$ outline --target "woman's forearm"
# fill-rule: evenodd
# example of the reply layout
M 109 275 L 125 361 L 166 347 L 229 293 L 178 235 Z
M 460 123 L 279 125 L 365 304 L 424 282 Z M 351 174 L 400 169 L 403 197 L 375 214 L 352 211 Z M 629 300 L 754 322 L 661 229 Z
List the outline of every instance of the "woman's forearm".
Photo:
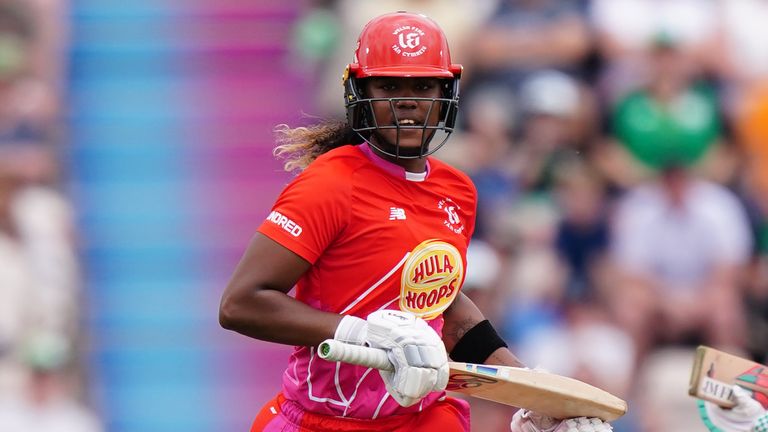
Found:
M 268 289 L 253 291 L 247 298 L 242 297 L 235 299 L 224 297 L 220 309 L 219 321 L 222 327 L 256 339 L 290 345 L 305 346 L 315 346 L 324 340 L 333 337 L 336 328 L 342 316 L 337 314 L 320 311 L 297 300 L 280 291 Z

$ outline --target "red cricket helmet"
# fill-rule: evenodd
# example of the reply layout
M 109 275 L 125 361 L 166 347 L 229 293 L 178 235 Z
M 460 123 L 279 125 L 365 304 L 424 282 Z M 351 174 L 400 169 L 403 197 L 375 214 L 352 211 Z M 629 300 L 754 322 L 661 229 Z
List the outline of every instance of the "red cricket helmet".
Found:
M 453 130 L 458 106 L 459 81 L 463 66 L 451 63 L 449 48 L 445 34 L 437 24 L 425 15 L 403 12 L 396 12 L 377 17 L 368 22 L 360 34 L 352 63 L 347 66 L 343 78 L 348 123 L 366 141 L 384 153 L 396 157 L 422 157 L 435 152 L 445 143 Z M 441 119 L 437 125 L 410 126 L 376 125 L 371 104 L 374 100 L 363 95 L 358 80 L 370 77 L 432 77 L 444 79 L 442 97 L 431 100 L 440 106 Z M 425 130 L 440 130 L 445 132 L 445 137 L 440 144 L 430 150 L 428 145 L 434 134 L 426 134 L 420 154 L 416 156 L 402 156 L 397 145 L 393 153 L 371 143 L 368 139 L 376 130 L 387 128 L 403 129 L 416 128 Z M 390 104 L 399 98 L 390 98 Z

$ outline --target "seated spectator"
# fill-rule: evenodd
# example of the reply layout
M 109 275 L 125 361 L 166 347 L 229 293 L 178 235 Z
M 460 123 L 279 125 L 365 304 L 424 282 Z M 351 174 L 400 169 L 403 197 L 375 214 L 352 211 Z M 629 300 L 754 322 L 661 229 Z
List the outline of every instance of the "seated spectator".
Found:
M 51 66 L 49 59 L 44 65 L 40 65 L 41 35 L 41 30 L 37 26 L 36 8 L 29 2 L 2 0 L 0 4 L 0 67 L 0 100 L 4 101 L 0 107 L 0 145 L 51 142 L 56 138 L 55 114 L 58 108 L 56 98 L 50 83 L 46 82 L 44 66 Z
M 19 366 L 13 355 L 26 332 L 44 330 L 57 332 L 74 338 L 77 331 L 77 302 L 79 287 L 77 256 L 74 243 L 74 215 L 70 204 L 51 184 L 55 174 L 55 162 L 46 148 L 26 144 L 19 147 L 0 147 L 0 263 L 0 307 L 4 312 L 0 313 L 0 394 L 6 382 L 6 389 L 19 385 Z
M 501 255 L 489 244 L 481 240 L 473 240 L 467 250 L 467 265 L 466 276 L 462 288 L 462 292 L 472 299 L 486 318 L 493 322 L 498 318 L 500 312 L 499 299 L 503 297 L 500 287 L 500 276 L 503 263 Z
M 567 301 L 582 303 L 595 301 L 595 288 L 598 269 L 605 261 L 610 240 L 608 222 L 607 197 L 601 180 L 589 166 L 582 162 L 577 162 L 562 167 L 557 176 L 555 195 L 562 215 L 558 225 L 555 242 L 555 246 L 568 271 L 566 294 Z
M 680 165 L 670 163 L 657 181 L 636 187 L 621 199 L 614 217 L 612 255 L 618 271 L 614 284 L 604 293 L 609 298 L 613 315 L 635 338 L 641 353 L 658 343 L 687 344 L 702 343 L 715 346 L 743 347 L 747 333 L 741 300 L 742 292 L 740 281 L 751 252 L 751 234 L 744 208 L 730 191 L 714 183 L 695 178 Z
M 764 215 L 768 215 L 768 147 L 768 82 L 768 52 L 765 48 L 768 43 L 768 3 L 762 0 L 742 0 L 738 1 L 718 0 L 719 11 L 716 32 L 712 37 L 707 48 L 709 72 L 719 79 L 722 96 L 722 108 L 727 117 L 733 124 L 739 146 L 744 153 L 746 165 L 745 179 L 748 192 L 757 203 Z
M 680 54 L 688 63 L 699 63 L 716 26 L 716 17 L 717 13 L 715 1 L 687 0 L 590 0 L 589 18 L 601 60 L 598 83 L 599 93 L 608 105 L 614 104 L 617 99 L 643 82 L 648 66 L 648 47 L 661 35 L 676 41 Z
M 23 363 L 29 370 L 24 390 L 0 396 L 0 432 L 40 431 L 61 432 L 100 432 L 102 428 L 96 416 L 75 397 L 72 385 L 72 377 L 69 373 L 73 354 L 70 345 L 64 337 L 46 333 L 28 335 L 22 350 Z
M 757 228 L 759 240 L 757 250 L 759 254 L 764 255 L 768 254 L 768 79 L 752 88 L 739 99 L 734 111 L 734 122 L 736 137 L 739 147 L 743 152 L 743 169 L 739 183 L 752 212 Z
M 335 1 L 329 0 L 317 0 L 311 2 L 308 8 L 295 24 L 293 30 L 291 47 L 293 51 L 295 65 L 294 69 L 298 72 L 310 77 L 316 76 L 332 66 L 326 64 L 339 42 L 340 32 L 340 22 L 337 12 L 334 7 Z
M 764 251 L 753 259 L 746 279 L 746 292 L 744 298 L 747 326 L 749 330 L 746 351 L 753 360 L 762 364 L 768 364 L 768 328 L 768 257 Z
M 75 248 L 75 221 L 74 210 L 68 199 L 58 190 L 59 170 L 54 149 L 44 145 L 24 145 L 7 153 L 14 161 L 23 186 L 14 204 L 14 212 L 29 261 L 34 273 L 35 292 L 41 314 L 39 325 L 44 326 L 52 331 L 63 332 L 73 335 L 76 330 L 76 308 L 80 284 L 77 252 Z
M 516 346 L 517 353 L 523 361 L 557 374 L 573 377 L 606 390 L 625 399 L 630 399 L 635 379 L 636 365 L 635 348 L 633 340 L 626 332 L 611 322 L 600 309 L 585 305 L 581 305 L 570 309 L 563 319 L 548 326 L 541 326 L 528 333 Z M 637 430 L 638 417 L 642 417 L 632 409 L 627 415 L 611 423 L 617 431 L 627 432 Z
M 613 129 L 619 142 L 636 161 L 653 170 L 658 170 L 672 153 L 683 164 L 691 165 L 700 161 L 717 143 L 721 135 L 721 122 L 713 89 L 695 81 L 694 71 L 674 42 L 666 39 L 659 39 L 652 50 L 651 76 L 649 82 L 641 88 L 628 94 L 620 100 L 612 115 Z
M 478 193 L 477 225 L 473 236 L 486 239 L 489 220 L 494 213 L 508 209 L 519 199 L 520 192 L 519 175 L 514 155 L 513 131 L 516 112 L 514 96 L 507 88 L 496 86 L 490 86 L 478 90 L 462 101 L 464 108 L 464 130 L 454 133 L 451 145 L 442 146 L 436 156 L 460 168 L 472 178 Z
M 612 109 L 608 119 L 614 136 L 606 138 L 593 159 L 596 166 L 614 189 L 623 190 L 644 181 L 651 179 L 670 156 L 674 157 L 677 161 L 694 168 L 700 175 L 723 184 L 728 183 L 734 176 L 737 159 L 735 154 L 727 144 L 720 109 L 714 88 L 707 83 L 698 79 L 700 70 L 683 55 L 677 42 L 663 37 L 653 44 L 648 80 L 643 86 L 624 95 Z
M 573 73 L 578 72 L 591 47 L 585 18 L 575 3 L 552 0 L 502 0 L 497 9 L 484 25 L 471 37 L 472 47 L 469 70 L 481 81 L 490 81 L 507 84 L 513 89 L 531 73 L 541 69 L 557 69 Z
M 758 84 L 768 76 L 768 50 L 764 49 L 768 41 L 768 28 L 764 25 L 768 18 L 768 4 L 762 0 L 714 0 L 717 7 L 716 21 L 708 40 L 704 52 L 709 70 L 720 78 L 729 93 L 733 91 L 747 95 L 753 84 Z
M 516 344 L 528 335 L 540 328 L 548 328 L 562 320 L 565 290 L 565 270 L 552 246 L 558 215 L 554 206 L 547 199 L 530 199 L 523 200 L 503 214 L 496 214 L 490 237 L 492 243 L 499 245 L 508 256 L 502 278 L 503 296 L 500 301 L 504 306 L 504 313 L 501 318 L 503 336 L 512 344 Z
M 692 347 L 680 347 L 670 346 L 657 349 L 650 353 L 642 364 L 638 365 L 637 378 L 634 391 L 635 395 L 631 403 L 632 411 L 637 411 L 642 413 L 638 418 L 641 424 L 640 430 L 644 432 L 683 432 L 704 431 L 708 429 L 702 425 L 697 409 L 696 400 L 688 395 L 688 389 L 691 366 L 691 360 L 695 355 Z
M 6 159 L 0 158 L 0 264 L 0 325 L 0 395 L 16 392 L 20 389 L 23 378 L 23 369 L 15 355 L 25 331 L 32 324 L 33 306 L 30 295 L 33 291 L 33 283 L 34 275 L 27 259 L 18 224 L 13 212 L 13 205 L 23 184 Z
M 528 192 L 539 193 L 548 193 L 552 189 L 559 166 L 579 159 L 580 144 L 576 125 L 580 116 L 580 111 L 583 107 L 583 99 L 578 82 L 566 74 L 551 70 L 535 72 L 521 84 L 519 98 L 520 112 L 519 137 L 515 147 L 514 157 L 522 187 Z

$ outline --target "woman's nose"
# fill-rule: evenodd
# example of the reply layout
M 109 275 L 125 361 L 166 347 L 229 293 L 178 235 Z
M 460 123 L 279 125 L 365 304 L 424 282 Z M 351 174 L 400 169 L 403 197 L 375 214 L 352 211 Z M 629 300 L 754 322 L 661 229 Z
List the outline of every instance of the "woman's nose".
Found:
M 398 98 L 395 102 L 395 106 L 398 108 L 410 108 L 412 109 L 417 107 L 418 106 L 418 102 L 414 99 L 410 99 L 406 97 L 400 97 L 402 98 Z

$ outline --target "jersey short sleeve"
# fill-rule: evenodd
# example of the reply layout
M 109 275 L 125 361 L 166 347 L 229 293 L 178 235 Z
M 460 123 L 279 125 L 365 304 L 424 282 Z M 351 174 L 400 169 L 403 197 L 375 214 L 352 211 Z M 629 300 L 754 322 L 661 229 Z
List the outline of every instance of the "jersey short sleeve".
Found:
M 350 187 L 347 175 L 320 167 L 310 166 L 283 190 L 263 224 L 257 230 L 313 264 L 344 228 L 348 223 L 350 203 Z

